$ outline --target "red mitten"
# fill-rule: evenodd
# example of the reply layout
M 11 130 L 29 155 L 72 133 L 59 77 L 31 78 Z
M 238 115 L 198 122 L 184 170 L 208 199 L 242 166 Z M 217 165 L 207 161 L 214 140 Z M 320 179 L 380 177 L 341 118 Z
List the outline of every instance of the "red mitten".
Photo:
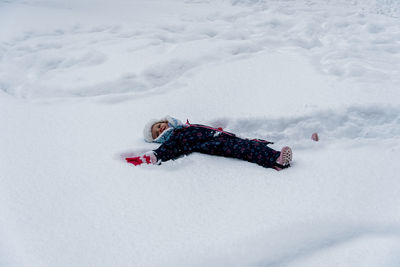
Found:
M 149 151 L 151 152 L 147 152 L 145 155 L 141 156 L 126 158 L 126 160 L 127 162 L 135 165 L 135 166 L 140 165 L 144 163 L 149 164 L 155 164 L 157 163 L 157 159 L 153 151 Z

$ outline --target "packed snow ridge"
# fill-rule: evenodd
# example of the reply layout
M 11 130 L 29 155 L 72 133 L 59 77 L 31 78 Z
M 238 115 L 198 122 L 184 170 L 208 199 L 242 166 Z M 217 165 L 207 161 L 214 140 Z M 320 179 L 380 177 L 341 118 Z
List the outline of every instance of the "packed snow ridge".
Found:
M 312 1 L 232 1 L 232 6 L 226 3 L 221 6 L 228 8 L 228 12 L 215 11 L 191 17 L 181 17 L 177 21 L 165 24 L 155 23 L 134 28 L 121 24 L 105 24 L 90 26 L 76 24 L 39 32 L 29 31 L 18 33 L 11 39 L 3 41 L 0 46 L 1 64 L 0 89 L 9 94 L 23 98 L 54 97 L 75 97 L 120 94 L 139 95 L 155 93 L 164 86 L 173 84 L 202 67 L 241 57 L 253 57 L 262 51 L 281 49 L 297 49 L 299 53 L 307 55 L 318 70 L 334 76 L 369 83 L 380 81 L 381 86 L 389 86 L 385 83 L 400 84 L 400 64 L 398 57 L 400 50 L 400 36 L 398 23 L 392 23 L 395 18 L 379 15 L 391 6 L 394 11 L 399 5 L 396 1 L 379 1 L 374 5 L 356 2 L 350 12 L 348 2 Z M 221 5 L 186 0 L 186 4 L 207 4 L 214 8 Z M 326 8 L 333 8 L 335 12 L 328 12 Z M 116 69 L 114 73 L 109 73 L 110 68 Z

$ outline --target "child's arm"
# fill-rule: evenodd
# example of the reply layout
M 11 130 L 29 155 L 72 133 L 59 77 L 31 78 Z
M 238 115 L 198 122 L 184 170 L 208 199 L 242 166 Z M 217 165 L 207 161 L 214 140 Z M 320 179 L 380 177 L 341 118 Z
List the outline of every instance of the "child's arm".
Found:
M 173 137 L 167 141 L 163 143 L 160 147 L 155 150 L 154 151 L 156 155 L 158 163 L 160 161 L 164 162 L 172 159 L 176 159 L 184 155 L 190 154 L 192 151 L 192 147 L 189 143 Z
M 135 166 L 143 164 L 143 163 L 148 164 L 159 164 L 162 162 L 178 158 L 183 155 L 186 155 L 192 152 L 191 145 L 190 147 L 187 143 L 183 143 L 179 140 L 169 140 L 164 143 L 157 149 L 153 151 L 149 151 L 142 156 L 133 157 L 129 157 L 125 158 L 127 162 L 135 165 Z

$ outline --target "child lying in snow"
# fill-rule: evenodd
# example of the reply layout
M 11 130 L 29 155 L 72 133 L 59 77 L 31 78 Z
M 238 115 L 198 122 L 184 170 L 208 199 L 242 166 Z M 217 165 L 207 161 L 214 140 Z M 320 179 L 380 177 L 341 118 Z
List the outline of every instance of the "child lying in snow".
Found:
M 160 147 L 143 155 L 138 157 L 126 158 L 126 161 L 135 165 L 139 165 L 143 163 L 152 164 L 160 164 L 162 162 L 195 152 L 234 158 L 245 160 L 269 168 L 273 168 L 279 170 L 289 167 L 292 159 L 292 150 L 286 146 L 282 148 L 280 152 L 272 149 L 267 146 L 270 142 L 264 140 L 256 139 L 250 140 L 237 137 L 233 134 L 222 130 L 222 128 L 214 128 L 207 126 L 188 123 L 184 124 L 178 120 L 167 115 L 165 118 L 158 120 L 152 120 L 144 127 L 144 137 L 147 142 L 152 142 L 161 143 Z

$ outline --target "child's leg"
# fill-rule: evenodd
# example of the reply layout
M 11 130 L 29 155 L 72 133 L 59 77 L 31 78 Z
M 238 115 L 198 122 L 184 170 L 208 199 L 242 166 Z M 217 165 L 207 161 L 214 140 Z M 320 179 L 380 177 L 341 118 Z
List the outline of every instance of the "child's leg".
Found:
M 280 151 L 276 151 L 269 147 L 265 144 L 255 141 L 246 139 L 242 139 L 237 137 L 224 136 L 220 136 L 212 140 L 202 143 L 195 151 L 208 154 L 235 158 L 248 161 L 260 165 L 264 167 L 271 167 L 275 166 L 277 160 L 280 155 Z

